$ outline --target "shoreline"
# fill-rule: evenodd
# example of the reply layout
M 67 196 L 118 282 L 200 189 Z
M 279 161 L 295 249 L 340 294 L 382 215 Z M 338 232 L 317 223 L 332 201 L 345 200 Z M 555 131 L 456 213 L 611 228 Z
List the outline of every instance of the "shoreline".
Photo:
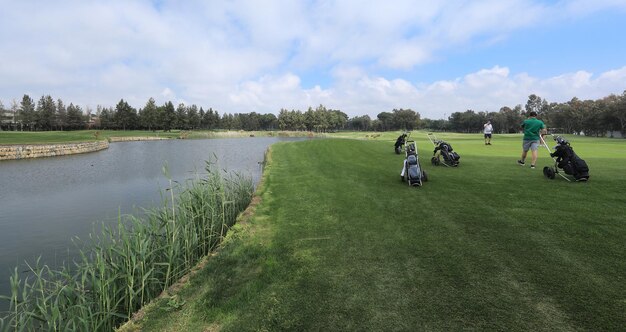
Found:
M 109 142 L 105 140 L 101 141 L 72 143 L 54 144 L 32 144 L 10 145 L 0 145 L 0 161 L 7 160 L 14 160 L 61 156 L 94 152 L 106 149 L 109 147 Z
M 175 139 L 171 137 L 147 136 L 109 136 L 104 140 L 69 143 L 41 144 L 0 144 L 0 161 L 52 157 L 94 152 L 100 151 L 108 148 L 110 143 L 118 142 L 139 141 L 151 141 Z M 198 133 L 188 136 L 181 136 L 176 139 L 205 139 L 228 138 L 265 137 L 322 137 L 326 134 L 307 132 L 295 132 L 279 131 L 257 132 L 228 131 L 224 132 Z
M 147 303 L 129 317 L 127 321 L 118 327 L 115 332 L 123 332 L 141 330 L 140 323 L 148 312 L 152 312 L 158 309 L 158 302 L 164 299 L 175 299 L 179 294 L 180 290 L 189 285 L 190 279 L 196 275 L 205 268 L 209 261 L 214 257 L 220 254 L 222 247 L 228 238 L 232 237 L 250 227 L 250 221 L 256 214 L 257 207 L 262 203 L 262 195 L 265 190 L 269 170 L 264 167 L 263 172 L 254 192 L 251 200 L 245 210 L 239 213 L 233 226 L 227 233 L 224 240 L 216 247 L 214 251 L 205 256 L 192 267 L 189 272 L 180 278 L 173 285 L 166 289 L 158 296 Z M 265 160 L 266 165 L 271 161 L 272 147 L 271 145 L 266 149 Z
M 112 143 L 115 142 L 139 141 L 144 141 L 163 140 L 167 140 L 172 138 L 163 137 L 147 136 L 130 136 L 128 137 L 108 137 L 108 141 Z

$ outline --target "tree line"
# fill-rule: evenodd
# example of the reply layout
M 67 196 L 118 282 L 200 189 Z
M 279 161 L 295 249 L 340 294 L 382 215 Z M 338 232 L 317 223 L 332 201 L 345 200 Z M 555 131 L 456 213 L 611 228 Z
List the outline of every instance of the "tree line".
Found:
M 367 115 L 350 117 L 340 110 L 329 109 L 322 105 L 315 108 L 310 107 L 305 111 L 281 109 L 278 115 L 255 113 L 219 113 L 211 108 L 205 109 L 196 105 L 174 104 L 170 101 L 158 106 L 151 97 L 142 108 L 136 109 L 122 99 L 113 107 L 98 106 L 95 112 L 88 108 L 84 110 L 71 102 L 68 106 L 60 99 L 55 100 L 49 95 L 43 96 L 36 102 L 25 94 L 20 103 L 14 102 L 8 110 L 0 101 L 0 130 L 75 130 L 88 128 L 118 130 L 215 130 L 219 129 L 234 130 L 287 130 L 325 132 L 343 130 L 366 131 L 388 131 L 422 129 L 471 133 L 481 131 L 485 122 L 489 120 L 497 133 L 519 133 L 520 124 L 530 111 L 535 111 L 546 124 L 555 131 L 566 133 L 583 133 L 594 136 L 603 136 L 608 132 L 621 132 L 623 137 L 626 132 L 626 90 L 620 95 L 612 95 L 596 100 L 581 100 L 575 97 L 565 103 L 551 103 L 534 94 L 530 95 L 525 105 L 503 106 L 496 112 L 467 110 L 463 112 L 454 112 L 446 119 L 422 119 L 419 113 L 409 109 L 394 109 L 390 112 L 380 112 L 374 120 Z
M 54 100 L 50 95 L 42 96 L 36 103 L 29 95 L 24 95 L 20 103 L 14 102 L 8 110 L 0 101 L 1 130 L 38 131 L 92 129 L 119 130 L 135 130 L 170 131 L 174 129 L 181 130 L 215 130 L 219 129 L 252 131 L 257 130 L 286 130 L 323 132 L 343 130 L 396 130 L 417 128 L 419 123 L 419 114 L 411 110 L 394 110 L 390 113 L 383 112 L 384 123 L 381 127 L 376 125 L 377 120 L 372 121 L 369 116 L 358 116 L 351 118 L 341 110 L 327 109 L 323 104 L 315 108 L 309 107 L 306 111 L 281 109 L 278 116 L 271 113 L 263 114 L 254 112 L 246 113 L 228 113 L 220 114 L 211 108 L 205 109 L 194 104 L 190 105 L 180 104 L 176 106 L 170 101 L 158 106 L 154 99 L 150 98 L 143 107 L 138 110 L 122 99 L 113 107 L 98 106 L 95 112 L 91 109 L 84 110 L 79 106 L 71 103 L 67 106 L 61 99 Z
M 476 132 L 481 131 L 486 121 L 491 121 L 495 131 L 499 133 L 515 133 L 520 131 L 520 124 L 528 115 L 532 111 L 536 112 L 551 130 L 560 133 L 583 133 L 588 136 L 604 136 L 608 133 L 619 132 L 624 136 L 626 132 L 626 90 L 620 95 L 612 95 L 596 100 L 581 100 L 575 97 L 564 103 L 551 103 L 534 94 L 530 95 L 524 107 L 517 105 L 513 108 L 506 106 L 502 107 L 498 112 L 476 112 L 472 110 L 468 110 L 451 114 L 447 121 L 433 120 L 423 124 L 424 127 L 439 130 L 448 130 L 458 132 Z

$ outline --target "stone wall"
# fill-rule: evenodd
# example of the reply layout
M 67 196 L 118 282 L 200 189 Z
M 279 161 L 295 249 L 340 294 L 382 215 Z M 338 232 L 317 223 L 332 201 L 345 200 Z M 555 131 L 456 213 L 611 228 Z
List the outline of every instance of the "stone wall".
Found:
M 160 140 L 166 140 L 170 138 L 164 137 L 159 137 L 147 136 L 145 137 L 109 137 L 109 141 L 112 142 L 136 141 Z
M 107 149 L 109 145 L 108 141 L 99 141 L 95 142 L 76 143 L 56 144 L 28 145 L 0 145 L 0 160 L 6 160 L 30 158 L 49 157 L 75 154 L 91 152 Z

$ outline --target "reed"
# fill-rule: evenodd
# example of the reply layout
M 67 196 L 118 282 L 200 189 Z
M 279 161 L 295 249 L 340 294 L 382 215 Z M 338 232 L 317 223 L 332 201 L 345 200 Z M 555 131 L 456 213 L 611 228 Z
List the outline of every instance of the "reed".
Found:
M 211 163 L 207 162 L 205 177 L 179 184 L 170 181 L 169 196 L 160 207 L 149 209 L 141 216 L 119 216 L 117 224 L 104 226 L 97 232 L 92 232 L 87 241 L 75 241 L 79 254 L 72 262 L 63 264 L 58 268 L 52 268 L 38 260 L 33 264 L 27 264 L 28 272 L 20 273 L 16 267 L 10 280 L 12 294 L 0 297 L 10 302 L 10 310 L 0 318 L 0 331 L 27 331 L 36 330 L 59 331 L 110 331 L 130 318 L 132 314 L 182 277 L 202 258 L 214 250 L 234 223 L 238 214 L 246 208 L 252 198 L 253 186 L 251 179 L 238 175 L 223 176 Z

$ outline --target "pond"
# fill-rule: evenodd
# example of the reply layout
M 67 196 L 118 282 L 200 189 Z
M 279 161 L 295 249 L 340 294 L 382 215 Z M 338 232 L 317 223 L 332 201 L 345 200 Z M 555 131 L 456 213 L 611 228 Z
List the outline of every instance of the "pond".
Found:
M 248 138 L 148 141 L 111 143 L 109 149 L 92 153 L 50 158 L 16 160 L 0 162 L 0 295 L 10 295 L 9 278 L 15 266 L 23 266 L 24 260 L 32 264 L 39 255 L 43 261 L 52 265 L 71 257 L 72 239 L 76 237 L 87 240 L 89 234 L 100 229 L 102 223 L 115 223 L 120 214 L 140 214 L 142 209 L 162 204 L 162 194 L 171 184 L 162 169 L 166 168 L 171 179 L 180 183 L 204 173 L 206 161 L 211 160 L 221 169 L 251 177 L 255 183 L 260 179 L 264 154 L 269 145 L 279 141 L 298 140 L 303 138 Z M 0 301 L 0 312 L 5 311 L 9 305 L 6 301 Z

